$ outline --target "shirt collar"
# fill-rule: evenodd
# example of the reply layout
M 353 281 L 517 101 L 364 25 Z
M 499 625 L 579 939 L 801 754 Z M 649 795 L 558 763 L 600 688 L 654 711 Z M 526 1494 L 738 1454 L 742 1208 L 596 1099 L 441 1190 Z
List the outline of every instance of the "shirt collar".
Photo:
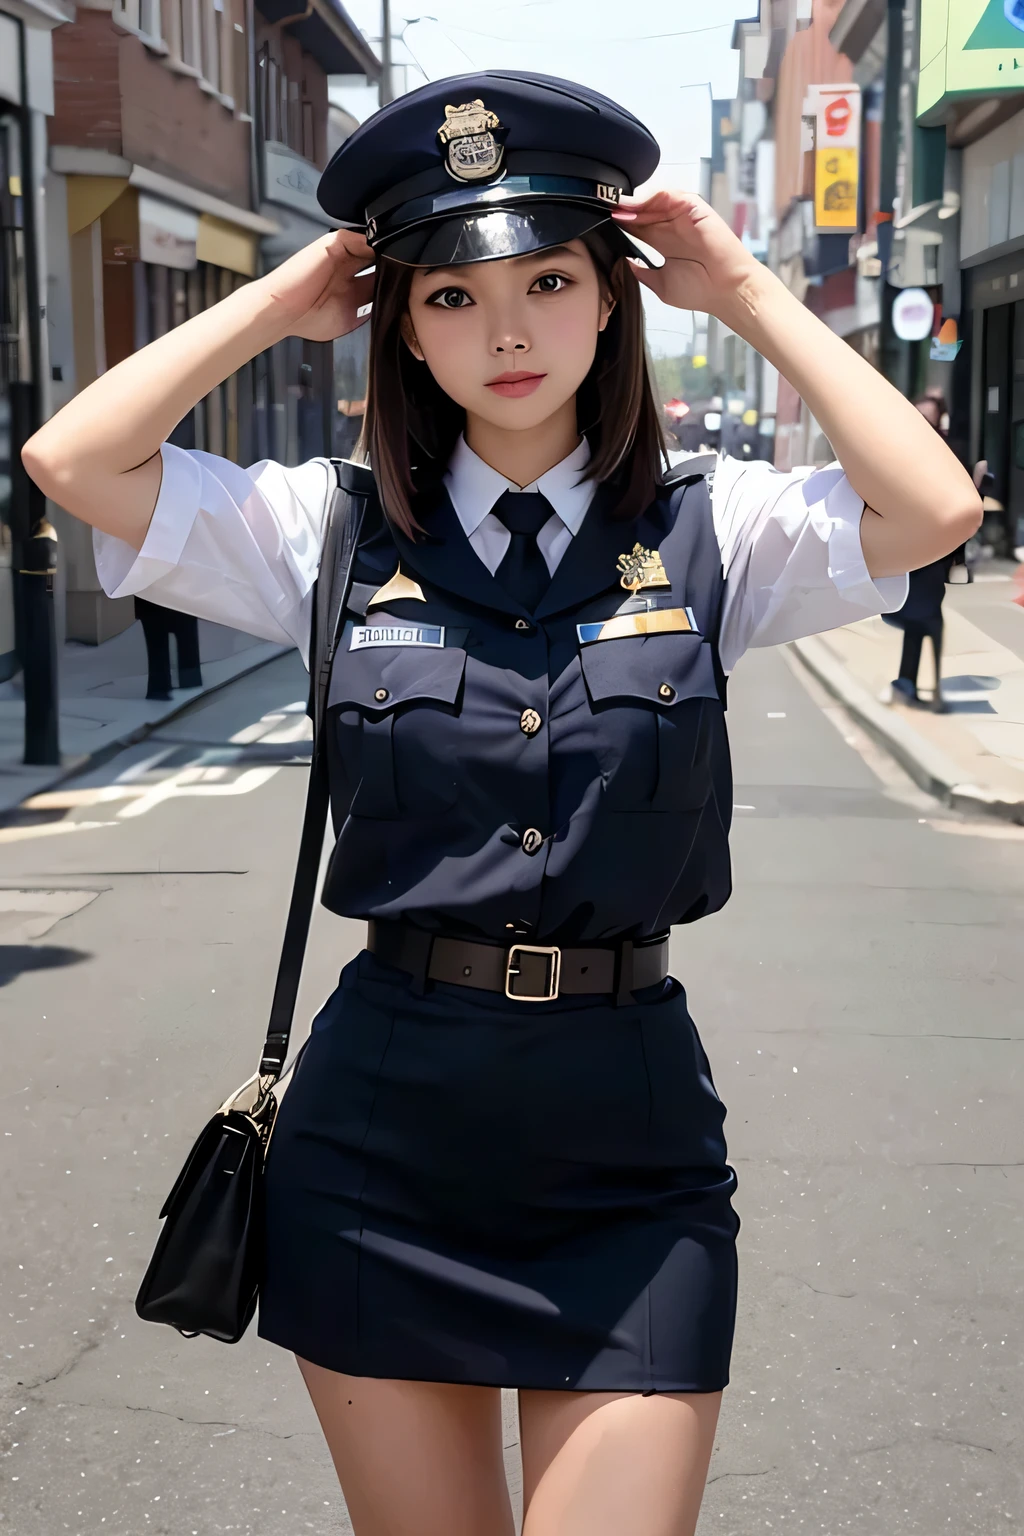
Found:
M 472 536 L 506 490 L 539 491 L 544 495 L 570 533 L 574 536 L 579 530 L 594 492 L 593 482 L 581 479 L 591 456 L 588 441 L 583 436 L 573 452 L 527 487 L 518 487 L 479 457 L 460 434 L 445 474 L 445 484 L 460 522 L 468 538 Z

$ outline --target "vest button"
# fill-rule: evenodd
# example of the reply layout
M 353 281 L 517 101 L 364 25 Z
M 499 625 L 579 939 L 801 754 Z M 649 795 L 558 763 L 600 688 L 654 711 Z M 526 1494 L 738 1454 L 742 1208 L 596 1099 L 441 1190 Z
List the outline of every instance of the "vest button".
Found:
M 534 627 L 530 622 L 523 618 L 516 619 L 514 627 L 517 632 L 524 634 L 529 634 L 533 633 Z
M 525 708 L 520 716 L 519 725 L 522 732 L 528 736 L 534 735 L 540 728 L 542 724 L 542 719 L 539 713 L 533 708 Z
M 665 682 L 658 687 L 658 696 L 663 700 L 668 701 L 674 698 L 676 691 L 672 686 Z
M 522 847 L 524 852 L 529 855 L 535 854 L 543 844 L 544 839 L 540 831 L 534 828 L 529 828 L 524 833 L 522 837 Z
M 389 691 L 382 687 L 375 690 L 374 695 L 374 699 L 378 702 L 383 702 L 387 700 L 389 696 Z

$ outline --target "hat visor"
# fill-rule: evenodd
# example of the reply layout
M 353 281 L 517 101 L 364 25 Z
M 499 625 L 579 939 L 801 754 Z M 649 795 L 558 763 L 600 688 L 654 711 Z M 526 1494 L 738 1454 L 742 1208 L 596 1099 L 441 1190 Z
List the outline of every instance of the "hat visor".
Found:
M 377 242 L 374 250 L 400 263 L 422 267 L 448 267 L 520 256 L 565 244 L 597 229 L 614 252 L 652 264 L 648 256 L 603 209 L 591 205 L 546 202 L 466 212 L 440 220 L 423 222 Z

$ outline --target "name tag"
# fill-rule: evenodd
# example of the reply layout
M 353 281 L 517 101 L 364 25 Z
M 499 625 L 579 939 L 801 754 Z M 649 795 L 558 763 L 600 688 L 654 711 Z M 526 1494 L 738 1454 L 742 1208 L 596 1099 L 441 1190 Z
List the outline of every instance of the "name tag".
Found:
M 445 631 L 443 626 L 403 625 L 366 625 L 353 627 L 349 649 L 354 651 L 375 647 L 443 647 Z
M 607 639 L 670 632 L 698 632 L 692 607 L 670 609 L 657 609 L 638 613 L 617 615 L 607 620 L 576 625 L 579 642 L 585 644 Z

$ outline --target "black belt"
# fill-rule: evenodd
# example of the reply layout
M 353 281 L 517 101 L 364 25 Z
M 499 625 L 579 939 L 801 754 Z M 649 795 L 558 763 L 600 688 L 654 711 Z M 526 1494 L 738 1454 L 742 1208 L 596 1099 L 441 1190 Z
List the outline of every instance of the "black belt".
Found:
M 369 920 L 367 948 L 387 963 L 412 975 L 415 990 L 422 991 L 426 979 L 501 993 L 513 1000 L 537 1002 L 554 1000 L 563 995 L 612 994 L 618 1003 L 629 1003 L 633 992 L 661 981 L 668 973 L 668 934 L 637 943 L 627 939 L 606 947 L 564 947 L 521 942 L 499 945 L 428 933 L 407 922 Z

